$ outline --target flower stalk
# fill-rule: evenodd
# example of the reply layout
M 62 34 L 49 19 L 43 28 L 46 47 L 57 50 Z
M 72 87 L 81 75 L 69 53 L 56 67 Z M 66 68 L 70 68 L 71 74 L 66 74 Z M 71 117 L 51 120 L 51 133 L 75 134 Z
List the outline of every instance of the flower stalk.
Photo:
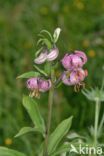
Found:
M 48 144 L 50 132 L 51 125 L 52 111 L 53 102 L 54 90 L 54 82 L 53 84 L 54 78 L 54 71 L 55 70 L 51 69 L 51 74 L 52 86 L 50 90 L 49 91 L 48 105 L 48 116 L 47 125 L 46 134 L 45 143 L 44 152 L 43 156 L 48 156 L 48 152 L 47 149 L 48 151 L 47 147 L 48 149 Z
M 98 134 L 98 126 L 99 120 L 100 106 L 100 102 L 98 98 L 96 99 L 95 112 L 95 122 L 94 135 L 94 144 L 96 148 L 98 136 L 97 132 Z

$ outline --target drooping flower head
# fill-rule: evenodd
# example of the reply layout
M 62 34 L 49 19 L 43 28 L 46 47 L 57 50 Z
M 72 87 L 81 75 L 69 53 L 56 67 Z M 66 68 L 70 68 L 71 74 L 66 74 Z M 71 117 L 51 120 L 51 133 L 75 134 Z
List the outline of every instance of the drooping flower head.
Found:
M 66 85 L 72 86 L 73 84 L 75 86 L 75 90 L 79 89 L 81 85 L 82 86 L 85 84 L 83 82 L 85 78 L 88 74 L 87 70 L 83 70 L 82 68 L 77 68 L 79 69 L 76 69 L 70 72 L 71 71 L 64 71 L 64 72 L 62 76 L 62 82 Z
M 62 76 L 62 80 L 64 84 L 68 85 L 72 86 L 70 85 L 75 85 L 83 81 L 87 75 L 87 70 L 84 70 L 80 68 L 74 71 L 68 72 L 70 71 L 65 71 Z
M 51 81 L 52 80 L 45 80 L 38 77 L 33 77 L 35 78 L 31 78 L 27 80 L 27 87 L 31 92 L 32 90 L 31 96 L 39 97 L 40 96 L 39 92 L 44 92 L 48 91 L 51 87 L 52 86 Z
M 63 65 L 65 69 L 70 70 L 72 70 L 76 68 L 80 68 L 87 62 L 87 58 L 84 52 L 78 51 L 76 51 L 72 54 L 67 54 L 69 53 L 65 54 L 65 55 L 63 59 L 61 60 L 62 64 Z

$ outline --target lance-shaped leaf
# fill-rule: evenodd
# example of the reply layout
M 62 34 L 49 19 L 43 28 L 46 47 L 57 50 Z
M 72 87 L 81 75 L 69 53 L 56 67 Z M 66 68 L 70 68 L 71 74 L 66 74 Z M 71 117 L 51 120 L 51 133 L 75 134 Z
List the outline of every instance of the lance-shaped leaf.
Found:
M 40 54 L 43 49 L 43 47 L 42 47 L 36 51 L 35 54 L 36 57 Z
M 52 42 L 53 40 L 53 38 L 50 32 L 46 30 L 43 30 L 39 33 L 44 33 L 45 34 L 46 33 L 50 38 Z
M 32 71 L 24 73 L 23 74 L 17 77 L 18 78 L 27 78 L 36 77 L 40 75 L 40 73 Z
M 16 135 L 15 137 L 19 137 L 27 133 L 32 132 L 38 132 L 43 133 L 42 129 L 40 128 L 33 127 L 35 128 L 31 127 L 23 127 Z
M 54 41 L 56 43 L 59 37 L 61 30 L 60 28 L 56 28 L 53 35 Z
M 42 129 L 43 133 L 45 132 L 45 126 L 44 121 L 41 115 L 37 104 L 35 100 L 34 101 L 31 97 L 25 96 L 23 98 L 23 104 L 29 115 L 33 122 L 35 126 L 36 127 L 40 129 Z
M 49 155 L 56 150 L 57 147 L 60 142 L 68 132 L 71 126 L 72 122 L 72 117 L 69 118 L 61 122 L 50 136 L 49 138 L 48 147 L 48 153 Z
M 71 148 L 71 143 L 66 143 L 68 144 L 64 144 L 56 150 L 56 151 L 51 154 L 51 156 L 56 156 L 61 154 L 65 152 L 69 152 Z
M 12 150 L 4 147 L 0 147 L 0 156 L 26 156 L 26 155 L 22 153 L 15 150 Z
M 38 67 L 39 66 L 34 65 L 35 69 L 40 73 L 45 76 L 48 77 L 48 74 Z

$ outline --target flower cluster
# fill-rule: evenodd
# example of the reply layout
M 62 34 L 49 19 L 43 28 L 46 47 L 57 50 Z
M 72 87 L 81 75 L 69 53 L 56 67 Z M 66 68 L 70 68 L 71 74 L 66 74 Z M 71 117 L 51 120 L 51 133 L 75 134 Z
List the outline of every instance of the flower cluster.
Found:
M 76 51 L 72 54 L 65 54 L 64 58 L 61 61 L 63 66 L 66 70 L 63 72 L 62 76 L 62 80 L 64 84 L 71 86 L 71 85 L 75 85 L 75 90 L 78 90 L 80 86 L 84 85 L 84 83 L 83 82 L 85 78 L 88 74 L 87 70 L 83 70 L 82 68 L 83 66 L 87 61 L 87 57 L 84 52 L 80 51 Z
M 27 87 L 31 92 L 32 90 L 31 96 L 39 97 L 40 96 L 39 92 L 45 92 L 49 90 L 51 88 L 52 84 L 51 79 L 45 80 L 41 78 L 37 77 L 34 77 L 27 80 Z M 47 51 L 49 50 L 45 50 L 45 51 L 40 53 L 40 55 L 36 58 L 35 58 L 34 62 L 37 64 L 42 64 L 46 61 L 49 61 L 50 62 L 54 60 L 58 57 L 59 52 L 58 48 L 54 48 L 50 50 L 50 52 Z
M 54 76 L 55 82 L 52 81 L 51 74 L 48 74 L 51 72 L 48 72 L 47 80 L 45 80 L 43 74 L 42 77 L 33 76 L 33 77 L 28 79 L 27 82 L 27 87 L 31 92 L 31 96 L 39 97 L 39 92 L 44 92 L 48 91 L 51 87 L 52 85 L 55 87 L 59 81 L 60 81 L 69 86 L 74 85 L 76 91 L 79 90 L 80 86 L 83 86 L 84 84 L 83 82 L 85 78 L 88 74 L 87 70 L 85 70 L 84 71 L 83 66 L 87 61 L 87 57 L 85 53 L 81 51 L 74 51 L 74 53 L 70 54 L 65 54 L 65 55 L 61 61 L 62 64 L 65 69 L 65 70 L 61 75 L 57 81 L 57 79 L 54 74 Z M 36 53 L 36 58 L 34 59 L 34 63 L 38 65 L 42 64 L 46 62 L 50 64 L 49 65 L 51 64 L 51 69 L 54 68 L 51 62 L 55 60 L 58 56 L 59 54 L 59 50 L 56 46 L 56 43 L 59 37 L 59 36 L 61 29 L 59 28 L 57 28 L 54 33 L 52 37 L 51 34 L 45 30 L 41 31 L 44 33 L 47 33 L 51 39 L 49 40 L 42 35 L 40 36 L 44 37 L 40 39 L 38 43 L 42 42 L 41 45 L 42 47 Z M 38 72 L 41 72 L 40 68 L 37 67 L 36 69 L 40 71 Z M 45 67 L 44 70 L 43 69 L 42 74 L 44 73 Z

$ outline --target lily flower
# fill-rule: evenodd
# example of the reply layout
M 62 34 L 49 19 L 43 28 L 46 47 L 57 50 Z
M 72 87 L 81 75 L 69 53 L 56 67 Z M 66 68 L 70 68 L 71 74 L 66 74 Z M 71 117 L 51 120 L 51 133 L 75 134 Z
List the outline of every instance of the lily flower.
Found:
M 46 80 L 40 79 L 39 90 L 39 91 L 44 92 L 48 91 L 50 89 L 52 85 L 51 80 Z
M 84 82 L 85 76 L 86 78 L 88 74 L 87 70 L 83 70 L 82 68 L 77 68 L 79 69 L 69 72 L 71 71 L 64 71 L 63 75 L 62 76 L 62 81 L 65 85 L 72 86 L 74 85 L 75 86 L 75 90 L 80 88 L 80 86 L 84 86 L 83 80 Z
M 51 88 L 52 84 L 50 78 L 49 80 L 45 80 L 38 77 L 33 77 L 35 78 L 31 78 L 27 80 L 27 88 L 31 91 L 30 96 L 34 97 L 32 96 L 34 96 L 38 98 L 40 97 L 40 92 L 45 92 L 49 90 Z
M 87 57 L 84 52 L 79 51 L 75 51 L 75 53 L 71 54 L 67 54 L 69 53 L 65 54 L 65 55 L 63 59 L 61 60 L 62 64 L 63 65 L 65 69 L 70 70 L 72 70 L 76 68 L 81 68 L 87 61 Z

